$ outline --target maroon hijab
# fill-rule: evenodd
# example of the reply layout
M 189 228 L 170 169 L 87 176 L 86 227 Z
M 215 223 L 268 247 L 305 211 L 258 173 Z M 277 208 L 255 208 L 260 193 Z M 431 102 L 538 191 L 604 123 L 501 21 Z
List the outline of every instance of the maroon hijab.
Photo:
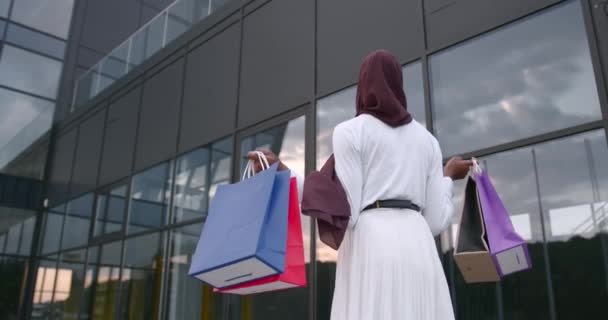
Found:
M 370 53 L 361 66 L 357 90 L 356 115 L 369 114 L 377 118 L 392 127 L 396 127 L 407 124 L 412 121 L 412 117 L 407 110 L 406 98 L 403 89 L 403 82 L 401 68 L 395 57 L 386 51 L 382 50 Z M 350 206 L 344 189 L 336 174 L 334 156 L 332 155 L 319 172 L 313 172 L 305 179 L 302 203 L 302 213 L 317 219 L 320 240 L 337 251 L 343 239 L 350 219 Z
M 388 52 L 381 50 L 370 53 L 362 64 L 358 81 L 356 102 L 357 116 L 363 114 L 369 114 L 377 118 L 393 128 L 410 123 L 412 120 L 412 116 L 407 110 L 407 103 L 405 94 L 403 88 L 403 82 L 401 66 L 393 55 Z

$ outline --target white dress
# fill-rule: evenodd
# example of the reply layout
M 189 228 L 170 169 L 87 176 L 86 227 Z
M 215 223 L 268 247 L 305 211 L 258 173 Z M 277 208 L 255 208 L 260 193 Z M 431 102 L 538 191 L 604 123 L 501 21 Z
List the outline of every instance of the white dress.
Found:
M 371 115 L 362 115 L 336 126 L 333 137 L 333 148 L 336 161 L 336 172 L 346 191 L 352 212 L 350 224 L 338 253 L 335 290 L 332 305 L 331 320 L 449 320 L 454 318 L 450 295 L 433 236 L 439 234 L 449 226 L 453 212 L 451 179 L 443 177 L 442 156 L 438 142 L 424 127 L 415 121 L 407 125 L 393 129 Z M 375 209 L 361 212 L 362 208 L 376 201 L 386 199 L 409 199 L 422 208 L 422 213 L 404 209 Z

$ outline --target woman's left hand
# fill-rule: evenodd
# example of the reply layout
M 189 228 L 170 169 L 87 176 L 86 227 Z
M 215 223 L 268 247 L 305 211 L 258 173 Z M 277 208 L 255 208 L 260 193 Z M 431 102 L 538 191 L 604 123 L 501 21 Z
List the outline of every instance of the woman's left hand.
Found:
M 254 172 L 258 173 L 258 172 L 262 171 L 262 165 L 260 161 L 256 152 L 261 152 L 264 154 L 268 161 L 269 165 L 273 165 L 275 163 L 279 162 L 279 170 L 285 170 L 289 169 L 288 167 L 281 162 L 277 155 L 272 152 L 265 150 L 257 150 L 253 151 L 250 151 L 247 156 L 247 158 L 253 162 L 254 167 Z

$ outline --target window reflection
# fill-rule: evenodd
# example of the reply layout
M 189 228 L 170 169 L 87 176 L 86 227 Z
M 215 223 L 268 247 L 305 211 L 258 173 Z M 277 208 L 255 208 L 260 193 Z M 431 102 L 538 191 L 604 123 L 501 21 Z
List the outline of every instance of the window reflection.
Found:
M 197 245 L 202 228 L 201 223 L 175 229 L 172 233 L 170 248 L 168 277 L 169 277 L 168 285 L 167 318 L 171 320 L 219 319 L 222 315 L 222 302 L 221 295 L 214 294 L 212 288 L 189 276 L 188 272 L 192 257 Z
M 564 318 L 592 318 L 603 313 L 608 296 L 606 284 L 607 269 L 605 259 L 606 230 L 600 227 L 605 224 L 606 212 L 605 207 L 608 176 L 605 159 L 608 158 L 608 150 L 603 130 L 544 144 L 534 148 L 538 170 L 538 176 L 545 229 L 551 267 L 556 309 L 556 313 Z M 603 162 L 595 162 L 602 158 Z M 573 297 L 572 292 L 578 292 Z
M 10 24 L 8 28 L 8 32 L 6 36 L 7 41 L 28 49 L 43 53 L 59 59 L 63 60 L 66 45 L 64 41 L 46 36 L 40 33 L 20 26 L 15 24 Z
M 42 96 L 53 99 L 57 93 L 62 66 L 61 62 L 51 59 L 5 44 L 2 52 L 2 56 L 0 60 L 0 84 L 4 85 Z
M 605 206 L 608 187 L 608 171 L 604 163 L 608 155 L 608 149 L 603 131 L 597 131 L 490 156 L 482 160 L 496 189 L 508 210 L 515 228 L 527 241 L 534 269 L 507 276 L 497 288 L 486 287 L 482 295 L 480 287 L 463 284 L 459 270 L 448 276 L 455 278 L 458 309 L 459 316 L 477 318 L 483 316 L 476 311 L 476 306 L 492 304 L 499 298 L 494 292 L 498 289 L 501 293 L 505 319 L 528 318 L 545 318 L 549 311 L 547 275 L 547 263 L 550 262 L 552 285 L 556 301 L 557 314 L 566 318 L 592 318 L 601 312 L 602 301 L 608 298 L 605 286 L 606 268 L 604 261 L 605 250 L 602 245 L 606 240 L 605 218 L 606 214 Z M 461 208 L 463 183 L 459 182 L 455 188 L 456 208 Z M 548 246 L 549 262 L 545 257 L 544 246 Z M 452 237 L 452 246 L 444 248 L 444 252 L 451 249 L 456 239 Z M 494 310 L 484 310 L 494 315 Z M 451 230 L 457 230 L 457 223 Z M 578 292 L 575 298 L 571 292 Z
M 63 253 L 60 260 L 56 276 L 57 277 L 53 301 L 57 316 L 54 319 L 78 319 L 78 315 L 83 292 L 84 280 L 84 267 L 86 252 L 84 249 L 79 251 L 75 251 Z
M 21 232 L 19 255 L 22 256 L 27 257 L 31 255 L 32 245 L 32 241 L 36 220 L 36 216 L 33 216 L 22 222 L 23 226 Z
M 0 0 L 0 17 L 5 17 L 5 19 L 8 15 L 8 13 L 10 5 L 11 0 Z
M 109 244 L 104 245 L 99 249 L 89 250 L 89 262 L 85 276 L 85 292 L 92 296 L 92 303 L 88 304 L 88 299 L 85 299 L 85 303 L 81 312 L 85 319 L 114 319 L 118 304 L 121 254 L 122 250 L 122 242 L 114 242 Z
M 487 147 L 599 119 L 601 115 L 594 76 L 580 2 L 571 1 L 539 14 L 525 19 L 440 53 L 432 56 L 429 62 L 435 126 L 435 130 L 445 156 Z
M 230 176 L 232 153 L 232 144 L 230 138 L 193 151 L 182 156 L 177 160 L 176 177 L 175 181 L 176 185 L 175 189 L 173 223 L 206 217 L 207 209 L 209 202 L 209 197 L 214 194 L 217 186 L 230 183 Z
M 171 187 L 171 167 L 170 163 L 163 163 L 134 176 L 131 185 L 131 200 L 129 206 L 129 217 L 127 233 L 131 234 L 152 229 L 157 229 L 166 224 Z
M 43 239 L 41 246 L 41 253 L 44 254 L 55 252 L 59 250 L 59 244 L 62 230 L 64 215 L 65 206 L 61 205 L 50 209 L 45 213 L 45 225 Z
M 68 202 L 66 209 L 66 214 L 65 219 L 63 236 L 61 246 L 62 249 L 71 248 L 84 245 L 88 243 L 90 221 L 92 216 L 93 194 L 88 194 L 86 195 Z
M 97 201 L 96 218 L 94 236 L 98 236 L 120 231 L 122 229 L 122 225 L 124 218 L 126 203 L 127 189 L 127 185 L 120 185 L 98 195 Z
M 13 160 L 49 130 L 51 126 L 54 109 L 54 104 L 51 102 L 4 89 L 0 89 L 0 168 L 4 168 Z
M 284 163 L 300 177 L 304 177 L 305 169 L 305 116 L 289 121 L 289 122 L 245 138 L 241 143 L 241 156 L 240 167 L 242 173 L 247 162 L 246 155 L 248 151 L 259 149 L 270 150 L 279 156 Z M 254 319 L 308 319 L 308 291 L 305 287 L 273 293 L 267 293 L 241 299 L 240 309 L 233 312 L 234 319 L 241 319 L 245 320 Z M 302 220 L 305 260 L 308 267 L 310 260 L 310 218 L 301 215 Z
M 121 318 L 134 320 L 137 319 L 145 320 L 150 319 L 157 319 L 159 315 L 159 311 L 163 266 L 162 239 L 160 232 L 149 235 L 127 239 L 125 242 L 125 257 L 122 275 L 121 313 Z
M 134 35 L 132 39 L 131 55 L 130 61 L 131 69 L 142 63 L 163 47 L 165 43 L 164 40 L 166 13 L 163 13 L 161 16 L 157 17 Z
M 34 28 L 61 38 L 67 39 L 72 15 L 72 9 L 74 0 L 15 0 L 13 6 L 11 19 Z
M 55 285 L 55 281 L 57 274 L 57 256 L 42 258 L 36 272 L 36 278 L 35 287 L 33 295 L 33 301 L 31 315 L 31 319 L 47 319 L 51 317 L 52 311 L 52 302 Z

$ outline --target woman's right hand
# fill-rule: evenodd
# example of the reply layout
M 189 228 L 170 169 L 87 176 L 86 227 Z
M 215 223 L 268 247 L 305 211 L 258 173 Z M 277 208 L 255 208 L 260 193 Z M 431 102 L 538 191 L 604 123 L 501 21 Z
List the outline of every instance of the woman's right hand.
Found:
M 444 167 L 444 176 L 449 177 L 454 180 L 458 180 L 462 179 L 466 177 L 470 169 L 473 165 L 473 161 L 469 159 L 470 160 L 465 160 L 460 157 L 452 157 L 446 164 Z

